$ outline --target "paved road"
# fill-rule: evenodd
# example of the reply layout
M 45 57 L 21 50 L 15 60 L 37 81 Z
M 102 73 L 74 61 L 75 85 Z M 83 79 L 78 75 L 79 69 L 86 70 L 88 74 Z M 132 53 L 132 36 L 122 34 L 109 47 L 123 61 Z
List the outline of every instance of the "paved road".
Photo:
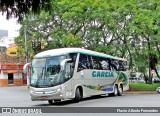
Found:
M 67 107 L 160 107 L 160 102 L 159 104 L 160 98 L 160 94 L 125 94 L 122 96 L 115 97 L 103 96 L 99 97 L 101 96 L 96 97 L 86 98 L 82 101 L 78 103 L 74 103 L 72 100 L 64 101 L 60 103 L 56 103 L 52 105 L 49 105 L 47 101 L 31 101 L 30 98 L 29 91 L 24 88 L 25 87 L 19 86 L 21 87 L 0 87 L 0 107 L 40 107 L 62 107 L 60 106 Z
M 160 107 L 160 102 L 159 104 L 160 98 L 160 94 L 124 94 L 123 96 L 115 97 L 110 97 L 106 96 L 96 97 L 86 98 L 82 101 L 78 103 L 74 103 L 72 100 L 66 101 L 59 103 L 51 105 L 49 105 L 47 101 L 36 101 L 34 102 L 30 100 L 29 91 L 24 88 L 25 87 L 19 86 L 21 87 L 0 87 L 0 107 L 37 107 L 35 108 L 42 107 Z M 82 116 L 80 115 L 89 116 L 119 116 L 124 115 L 131 116 L 135 116 L 135 113 L 131 114 L 131 113 L 107 113 L 108 114 L 102 113 L 80 113 L 76 113 L 76 116 Z M 56 114 L 50 113 L 52 114 L 45 114 L 48 116 L 54 116 L 52 115 L 61 116 L 75 116 L 75 113 L 70 113 L 64 114 L 66 113 L 60 113 Z M 149 116 L 152 114 L 146 113 L 136 113 L 136 115 L 145 116 Z M 25 114 L 28 116 L 44 116 L 44 115 L 44 114 L 38 114 L 37 115 L 33 114 Z M 158 116 L 159 114 L 160 113 L 155 113 L 151 115 L 154 116 Z M 8 116 L 8 114 L 2 114 L 2 116 Z M 16 116 L 22 116 L 22 114 L 16 114 Z

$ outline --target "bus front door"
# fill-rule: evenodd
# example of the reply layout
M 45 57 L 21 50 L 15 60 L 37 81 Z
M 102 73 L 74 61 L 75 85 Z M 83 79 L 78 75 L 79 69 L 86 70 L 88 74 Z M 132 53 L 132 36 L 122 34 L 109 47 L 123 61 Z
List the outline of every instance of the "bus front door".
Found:
M 70 98 L 71 97 L 73 93 L 71 92 L 73 92 L 72 85 L 72 79 L 71 79 L 73 75 L 73 69 L 74 71 L 73 67 L 73 63 L 67 62 L 66 61 L 65 70 L 65 78 L 66 82 L 64 86 L 65 86 L 65 96 L 66 98 Z

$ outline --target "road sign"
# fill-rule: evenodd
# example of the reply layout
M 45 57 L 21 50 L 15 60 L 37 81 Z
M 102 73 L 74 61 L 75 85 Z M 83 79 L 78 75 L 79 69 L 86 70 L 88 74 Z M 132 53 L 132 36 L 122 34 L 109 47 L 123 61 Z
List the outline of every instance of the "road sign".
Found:
M 151 70 L 151 73 L 154 74 L 155 74 L 155 70 Z

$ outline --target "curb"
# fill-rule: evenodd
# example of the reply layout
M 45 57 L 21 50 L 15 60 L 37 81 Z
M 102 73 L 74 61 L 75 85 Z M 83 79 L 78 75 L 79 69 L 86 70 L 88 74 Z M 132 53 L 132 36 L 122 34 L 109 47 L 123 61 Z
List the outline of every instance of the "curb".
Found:
M 123 93 L 128 94 L 159 94 L 155 91 L 126 91 Z

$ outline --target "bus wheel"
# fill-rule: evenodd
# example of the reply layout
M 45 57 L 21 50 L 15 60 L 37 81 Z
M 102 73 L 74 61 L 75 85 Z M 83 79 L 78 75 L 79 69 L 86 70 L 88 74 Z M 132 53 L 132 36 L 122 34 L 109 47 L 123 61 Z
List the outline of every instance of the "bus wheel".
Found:
M 118 94 L 118 88 L 116 84 L 114 87 L 114 92 L 107 95 L 112 96 L 117 96 Z
M 120 87 L 118 89 L 118 96 L 122 96 L 123 92 L 123 86 L 121 84 Z
M 53 104 L 53 100 L 48 100 L 49 105 L 50 104 Z
M 73 99 L 77 102 L 81 101 L 83 97 L 82 92 L 82 90 L 81 92 L 79 86 L 76 90 L 75 95 L 75 99 Z

